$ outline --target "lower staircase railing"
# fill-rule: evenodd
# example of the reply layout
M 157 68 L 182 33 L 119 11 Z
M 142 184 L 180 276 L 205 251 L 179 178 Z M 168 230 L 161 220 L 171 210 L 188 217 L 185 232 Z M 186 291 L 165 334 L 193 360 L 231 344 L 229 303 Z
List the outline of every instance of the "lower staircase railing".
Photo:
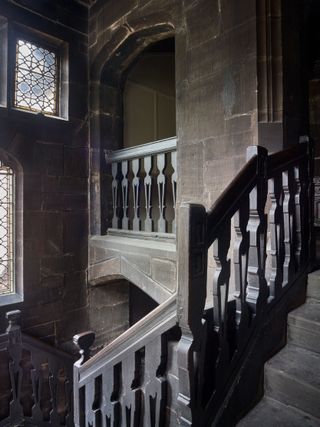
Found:
M 310 144 L 307 140 L 284 151 L 269 155 L 265 148 L 254 146 L 249 147 L 247 153 L 248 162 L 208 212 L 200 205 L 184 204 L 179 211 L 179 224 L 178 247 L 185 249 L 179 253 L 179 325 L 183 333 L 178 348 L 179 384 L 179 410 L 180 424 L 197 426 L 220 425 L 216 420 L 217 414 L 224 405 L 230 393 L 230 385 L 235 379 L 235 373 L 239 372 L 254 335 L 270 315 L 275 306 L 298 280 L 300 286 L 304 286 L 310 262 L 311 252 L 313 201 L 312 172 L 312 155 Z M 211 290 L 213 297 L 213 308 L 204 314 L 207 301 L 207 268 L 208 256 L 213 258 L 215 264 Z
M 21 311 L 16 310 L 7 313 L 6 316 L 9 324 L 5 333 L 0 335 L 0 427 L 25 426 L 35 426 L 39 427 L 52 426 L 73 426 L 72 389 L 72 377 L 74 358 L 67 354 L 30 336 L 21 333 L 20 324 Z
M 74 409 L 75 425 L 83 427 L 114 426 L 135 426 L 139 425 L 150 426 L 163 426 L 168 404 L 167 384 L 168 380 L 167 364 L 168 346 L 169 335 L 176 325 L 176 297 L 174 296 L 162 304 L 91 358 L 89 356 L 89 349 L 94 341 L 94 332 L 86 332 L 75 336 L 74 340 L 81 350 L 81 358 L 74 366 Z

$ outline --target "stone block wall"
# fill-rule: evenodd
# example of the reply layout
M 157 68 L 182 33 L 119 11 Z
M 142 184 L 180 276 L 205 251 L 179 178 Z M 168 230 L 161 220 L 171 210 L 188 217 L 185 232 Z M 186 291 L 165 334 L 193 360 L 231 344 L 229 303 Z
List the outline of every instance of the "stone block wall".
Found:
M 91 147 L 95 150 L 121 147 L 121 102 L 122 80 L 130 63 L 147 44 L 162 37 L 175 36 L 176 48 L 176 92 L 179 186 L 179 201 L 190 201 L 202 203 L 209 207 L 244 163 L 246 146 L 257 143 L 257 99 L 256 8 L 253 0 L 242 2 L 226 0 L 219 1 L 205 0 L 192 1 L 172 0 L 124 0 L 111 2 L 98 1 L 90 8 L 89 31 L 90 72 L 93 94 L 100 86 L 104 88 L 104 99 L 95 96 L 91 103 Z M 106 229 L 105 212 L 102 219 L 94 218 L 93 230 Z M 92 188 L 99 193 L 96 177 L 93 166 Z M 131 53 L 121 61 L 120 56 L 125 54 L 126 46 L 131 46 Z M 105 82 L 107 73 L 117 77 Z M 119 70 L 117 75 L 112 71 L 116 62 Z M 159 26 L 159 33 L 154 29 Z
M 58 346 L 71 339 L 72 335 L 88 328 L 87 316 L 88 296 L 86 281 L 88 235 L 88 178 L 89 172 L 88 115 L 88 66 L 87 23 L 88 9 L 74 1 L 2 0 L 0 4 L 0 15 L 8 20 L 9 32 L 13 24 L 37 32 L 41 41 L 41 34 L 54 37 L 68 44 L 69 82 L 69 120 L 65 120 L 17 110 L 10 107 L 0 107 L 0 148 L 12 154 L 22 166 L 24 193 L 23 202 L 23 244 L 24 250 L 23 273 L 24 303 L 0 307 L 2 325 L 5 311 L 20 308 L 23 313 L 23 327 L 24 331 Z
M 0 15 L 15 23 L 59 39 L 69 45 L 69 120 L 62 120 L 0 107 L 0 148 L 12 154 L 23 167 L 24 180 L 24 302 L 18 306 L 1 308 L 0 313 L 3 320 L 4 311 L 13 308 L 23 308 L 24 330 L 56 344 L 61 344 L 69 340 L 73 334 L 89 327 L 97 328 L 100 337 L 104 336 L 106 318 L 113 322 L 110 330 L 121 332 L 128 324 L 129 286 L 109 285 L 110 295 L 104 286 L 87 287 L 88 235 L 105 234 L 107 227 L 107 216 L 111 200 L 106 198 L 105 187 L 110 184 L 110 174 L 104 162 L 103 149 L 116 149 L 122 147 L 122 90 L 127 71 L 142 50 L 149 44 L 166 37 L 175 36 L 176 76 L 176 100 L 179 180 L 178 185 L 178 202 L 199 202 L 209 208 L 244 163 L 246 147 L 251 144 L 268 143 L 275 136 L 276 144 L 269 143 L 272 150 L 282 147 L 283 115 L 292 117 L 294 136 L 299 125 L 296 110 L 291 114 L 290 105 L 296 108 L 298 96 L 290 97 L 293 89 L 299 76 L 287 81 L 285 103 L 279 94 L 282 90 L 282 53 L 278 48 L 281 43 L 281 13 L 277 1 L 257 3 L 269 4 L 268 19 L 261 15 L 255 0 L 79 0 L 1 0 Z M 297 19 L 297 0 L 283 2 L 286 12 L 286 44 L 290 41 L 290 33 L 300 27 L 290 24 Z M 274 105 L 264 104 L 263 93 L 269 93 L 269 81 L 273 82 Z M 300 59 L 289 49 L 285 59 L 286 71 Z M 272 28 L 273 46 L 267 46 L 265 37 Z M 159 262 L 153 269 L 162 278 L 163 268 Z M 118 307 L 122 315 L 117 318 L 113 316 L 111 307 Z M 272 67 L 266 67 L 268 58 L 272 58 Z M 287 119 L 286 128 L 292 126 Z M 262 116 L 267 111 L 270 118 Z

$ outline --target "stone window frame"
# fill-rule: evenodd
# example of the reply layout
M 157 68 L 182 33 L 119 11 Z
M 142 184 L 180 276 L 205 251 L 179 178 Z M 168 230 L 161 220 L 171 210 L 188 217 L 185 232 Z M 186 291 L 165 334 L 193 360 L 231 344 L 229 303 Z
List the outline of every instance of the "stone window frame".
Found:
M 14 277 L 13 292 L 0 295 L 0 307 L 3 306 L 19 303 L 23 301 L 23 174 L 21 165 L 13 156 L 0 148 L 0 159 L 4 165 L 8 167 L 13 171 L 15 184 L 14 189 L 14 228 L 13 232 L 14 236 L 14 243 L 13 241 L 14 249 Z
M 40 115 L 48 118 L 69 121 L 69 52 L 68 43 L 55 37 L 32 28 L 27 27 L 20 24 L 8 22 L 7 18 L 0 16 L 0 106 L 9 110 L 30 115 Z M 48 114 L 20 108 L 14 105 L 15 89 L 16 50 L 16 44 L 19 39 L 25 40 L 45 48 L 53 50 L 58 57 L 59 66 L 58 69 L 59 74 L 58 79 L 58 101 L 57 114 Z
M 8 23 L 6 18 L 0 16 L 0 107 L 7 108 L 8 86 Z

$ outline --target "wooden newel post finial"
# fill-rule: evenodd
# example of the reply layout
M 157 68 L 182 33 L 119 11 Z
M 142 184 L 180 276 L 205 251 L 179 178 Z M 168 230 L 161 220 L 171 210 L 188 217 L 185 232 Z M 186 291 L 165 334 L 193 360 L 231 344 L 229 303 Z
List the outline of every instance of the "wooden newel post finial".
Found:
M 6 331 L 9 336 L 9 339 L 12 345 L 19 345 L 21 341 L 21 330 L 20 326 L 21 318 L 21 311 L 19 310 L 14 310 L 6 313 L 6 318 L 8 322 L 8 325 Z
M 81 365 L 87 361 L 90 357 L 90 348 L 93 344 L 95 339 L 95 333 L 92 331 L 88 331 L 75 335 L 73 338 L 73 342 L 78 346 L 81 357 L 77 363 Z
M 21 315 L 21 311 L 19 310 L 14 310 L 6 313 L 6 318 L 8 322 L 7 332 L 12 332 L 18 329 L 20 329 Z

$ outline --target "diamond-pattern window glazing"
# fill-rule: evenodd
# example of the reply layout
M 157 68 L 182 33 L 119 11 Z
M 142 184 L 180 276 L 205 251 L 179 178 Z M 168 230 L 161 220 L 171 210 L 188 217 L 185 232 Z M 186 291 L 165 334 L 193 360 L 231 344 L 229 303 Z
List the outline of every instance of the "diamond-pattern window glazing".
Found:
M 57 115 L 58 90 L 58 58 L 55 52 L 25 40 L 19 39 L 16 45 L 15 91 L 14 103 L 16 107 L 46 114 Z
M 14 292 L 14 202 L 15 204 L 14 195 L 14 174 L 11 168 L 7 167 L 0 160 L 0 295 L 8 294 Z

